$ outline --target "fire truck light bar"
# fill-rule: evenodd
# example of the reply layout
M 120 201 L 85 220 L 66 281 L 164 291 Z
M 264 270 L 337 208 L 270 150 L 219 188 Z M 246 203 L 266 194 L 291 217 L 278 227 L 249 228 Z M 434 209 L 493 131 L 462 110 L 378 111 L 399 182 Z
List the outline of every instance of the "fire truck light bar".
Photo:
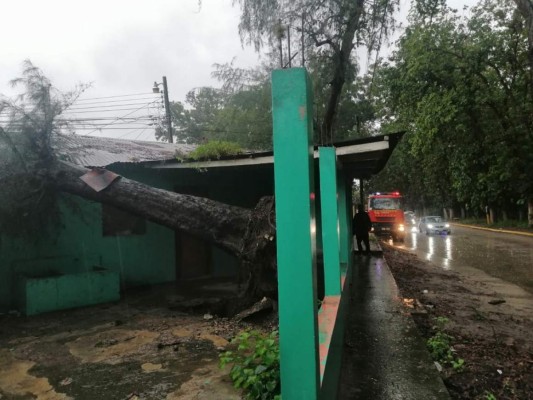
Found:
M 394 192 L 377 192 L 370 194 L 373 195 L 377 195 L 377 196 L 381 195 L 385 195 L 400 196 L 400 192 L 398 191 Z

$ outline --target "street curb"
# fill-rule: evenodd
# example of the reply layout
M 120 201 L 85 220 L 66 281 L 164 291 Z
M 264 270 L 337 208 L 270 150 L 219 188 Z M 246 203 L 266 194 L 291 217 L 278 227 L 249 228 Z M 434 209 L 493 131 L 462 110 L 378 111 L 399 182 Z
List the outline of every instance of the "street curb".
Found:
M 505 233 L 519 235 L 524 236 L 533 237 L 533 233 L 517 231 L 515 231 L 500 229 L 489 228 L 463 224 L 453 222 L 450 224 L 457 226 L 474 229 L 482 230 L 501 233 Z

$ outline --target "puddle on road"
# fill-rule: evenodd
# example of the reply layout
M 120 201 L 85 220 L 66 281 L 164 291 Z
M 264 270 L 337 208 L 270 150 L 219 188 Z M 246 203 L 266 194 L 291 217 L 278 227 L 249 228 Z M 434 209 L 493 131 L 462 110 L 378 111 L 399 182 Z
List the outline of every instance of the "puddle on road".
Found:
M 427 235 L 414 232 L 407 235 L 404 244 L 398 247 L 408 250 L 418 255 L 420 259 L 429 261 L 445 270 L 455 270 L 467 268 L 475 268 L 483 271 L 492 276 L 514 284 L 533 294 L 533 240 L 528 237 L 481 231 L 476 231 L 462 228 L 453 230 L 451 235 Z
M 141 353 L 141 347 L 153 342 L 159 335 L 157 332 L 116 329 L 98 333 L 94 335 L 83 336 L 71 342 L 66 343 L 71 354 L 78 358 L 84 363 L 101 363 L 116 364 L 124 361 L 124 357 Z
M 222 399 L 227 400 L 239 400 L 243 397 L 233 389 L 231 385 L 231 381 L 229 377 L 229 365 L 222 371 L 218 366 L 218 361 L 196 371 L 189 380 L 182 385 L 178 390 L 167 395 L 166 400 L 218 400 Z M 202 393 L 201 398 L 197 393 Z
M 25 398 L 31 393 L 36 400 L 69 400 L 71 398 L 61 393 L 57 393 L 46 378 L 39 378 L 31 375 L 27 372 L 36 364 L 34 362 L 15 359 L 9 350 L 4 349 L 0 349 L 0 389 L 4 393 Z

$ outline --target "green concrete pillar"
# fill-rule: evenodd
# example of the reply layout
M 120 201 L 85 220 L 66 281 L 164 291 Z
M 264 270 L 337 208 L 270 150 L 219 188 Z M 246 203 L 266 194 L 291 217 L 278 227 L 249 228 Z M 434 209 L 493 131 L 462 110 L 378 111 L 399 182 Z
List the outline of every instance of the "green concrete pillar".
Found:
M 338 209 L 337 190 L 336 157 L 336 152 L 334 147 L 319 147 L 319 161 L 320 191 L 322 224 L 322 237 L 323 247 L 324 271 L 325 295 L 340 295 L 341 291 L 340 254 Z
M 272 74 L 273 128 L 277 242 L 278 291 L 279 299 L 279 323 L 282 397 L 285 400 L 295 400 L 299 399 L 314 400 L 318 398 L 319 386 L 319 368 L 317 316 L 315 235 L 316 229 L 314 214 L 315 203 L 312 132 L 312 93 L 311 84 L 306 70 L 302 68 L 275 70 Z

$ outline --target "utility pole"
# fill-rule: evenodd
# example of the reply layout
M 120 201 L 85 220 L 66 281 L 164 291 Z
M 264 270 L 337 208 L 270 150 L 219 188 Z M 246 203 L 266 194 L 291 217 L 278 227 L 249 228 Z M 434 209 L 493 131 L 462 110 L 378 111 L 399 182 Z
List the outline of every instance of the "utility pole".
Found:
M 364 200 L 363 182 L 363 179 L 361 179 L 359 180 L 360 186 L 360 193 L 359 191 L 360 197 L 360 204 L 364 206 L 365 205 Z
M 289 68 L 292 68 L 292 62 L 291 64 L 292 59 L 291 57 L 290 40 L 290 22 L 287 26 L 287 31 L 288 49 L 288 58 Z
M 167 128 L 168 132 L 168 137 L 169 143 L 173 143 L 172 126 L 172 125 L 169 100 L 168 93 L 167 81 L 166 76 L 163 76 L 163 85 L 164 103 L 166 115 Z
M 281 19 L 279 19 L 278 22 L 278 33 L 277 31 L 279 43 L 280 64 L 280 66 L 281 70 L 282 69 L 284 68 L 283 61 L 283 53 L 282 44 L 283 30 L 281 22 Z
M 305 16 L 305 12 L 302 12 L 301 27 L 301 51 L 302 55 L 301 60 L 302 65 L 300 66 L 305 67 L 305 63 L 304 48 L 305 44 L 304 27 Z

